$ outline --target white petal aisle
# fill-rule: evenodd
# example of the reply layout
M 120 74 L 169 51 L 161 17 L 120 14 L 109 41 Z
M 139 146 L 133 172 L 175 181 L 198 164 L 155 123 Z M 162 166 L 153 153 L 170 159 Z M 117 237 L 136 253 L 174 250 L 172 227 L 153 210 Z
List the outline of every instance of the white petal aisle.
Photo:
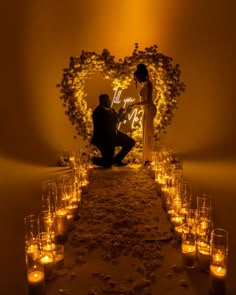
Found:
M 182 268 L 180 251 L 179 247 L 172 239 L 171 227 L 161 203 L 161 196 L 154 181 L 150 176 L 148 172 L 135 165 L 124 167 L 114 167 L 110 170 L 94 168 L 89 187 L 89 192 L 83 196 L 79 212 L 79 218 L 75 223 L 75 227 L 71 232 L 65 246 L 65 267 L 57 272 L 54 279 L 47 283 L 47 295 L 63 294 L 74 295 L 84 294 L 95 295 L 111 294 L 128 295 L 143 294 L 156 295 L 161 294 L 165 295 L 172 294 L 200 294 L 195 289 L 195 285 L 199 285 L 199 280 L 207 282 L 207 275 L 196 272 L 193 277 Z M 207 286 L 200 291 L 202 295 L 207 294 Z

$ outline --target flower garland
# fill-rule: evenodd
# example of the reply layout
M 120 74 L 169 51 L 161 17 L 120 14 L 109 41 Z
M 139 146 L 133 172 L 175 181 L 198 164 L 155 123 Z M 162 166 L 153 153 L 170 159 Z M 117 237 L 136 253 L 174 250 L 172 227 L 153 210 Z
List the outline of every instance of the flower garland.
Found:
M 93 129 L 92 118 L 92 109 L 87 107 L 85 83 L 87 79 L 91 78 L 95 71 L 99 71 L 105 79 L 111 80 L 111 87 L 115 92 L 118 88 L 127 89 L 133 80 L 133 74 L 136 69 L 137 64 L 143 63 L 148 67 L 150 79 L 153 81 L 154 95 L 153 100 L 157 107 L 157 114 L 154 121 L 155 131 L 155 139 L 159 140 L 161 134 L 166 132 L 166 127 L 171 124 L 173 116 L 173 111 L 177 108 L 178 98 L 185 89 L 185 84 L 180 80 L 181 72 L 179 64 L 172 65 L 172 58 L 158 52 L 157 45 L 145 48 L 144 50 L 139 50 L 138 43 L 135 43 L 135 47 L 131 56 L 127 56 L 123 59 L 115 61 L 115 57 L 111 55 L 107 49 L 104 49 L 101 54 L 87 51 L 82 51 L 80 57 L 70 57 L 69 67 L 64 69 L 63 77 L 61 83 L 56 86 L 59 87 L 62 94 L 60 98 L 63 100 L 63 105 L 66 109 L 65 113 L 68 117 L 70 121 L 75 127 L 77 134 L 89 143 L 91 138 Z M 131 136 L 137 134 L 136 143 L 138 138 L 141 142 L 140 130 L 134 130 Z

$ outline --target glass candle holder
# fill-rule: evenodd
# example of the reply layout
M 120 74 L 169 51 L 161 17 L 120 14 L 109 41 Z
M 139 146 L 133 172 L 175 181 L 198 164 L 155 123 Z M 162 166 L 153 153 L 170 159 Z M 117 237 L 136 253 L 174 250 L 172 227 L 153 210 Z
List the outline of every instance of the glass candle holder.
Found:
M 190 227 L 195 228 L 197 223 L 197 210 L 195 209 L 190 208 L 190 210 L 189 208 L 187 214 L 186 218 L 186 222 Z
M 25 245 L 27 246 L 32 244 L 36 241 L 38 233 L 38 220 L 37 215 L 33 214 L 25 216 L 24 221 L 25 229 L 24 227 L 25 235 Z
M 205 220 L 210 220 L 212 219 L 211 208 L 205 207 L 199 207 L 197 210 L 197 218 L 198 222 L 201 222 Z
M 38 219 L 39 233 L 41 233 L 45 232 L 49 233 L 52 238 L 54 238 L 56 235 L 56 221 L 55 214 L 56 213 L 45 210 L 38 213 Z
M 27 266 L 27 276 L 28 290 L 29 290 L 28 294 L 31 295 L 45 295 L 45 276 L 43 267 L 37 262 L 36 261 L 33 265 Z
M 206 194 L 202 194 L 201 196 L 197 196 L 197 209 L 199 212 L 199 208 L 208 208 L 211 213 L 212 207 L 211 196 L 210 196 Z
M 173 213 L 170 218 L 170 222 L 172 223 L 174 227 L 181 225 L 184 223 L 184 216 L 181 212 L 180 210 L 174 209 Z
M 160 160 L 156 166 L 155 169 L 156 169 L 155 172 L 155 180 L 159 185 L 160 183 L 162 190 L 164 185 L 165 187 L 166 182 L 166 176 L 167 166 L 165 161 L 164 160 Z
M 69 195 L 67 195 L 67 192 L 65 188 L 66 185 L 62 183 L 58 183 L 57 186 L 57 193 L 55 203 L 56 226 L 56 239 L 59 241 L 65 241 L 67 238 L 68 231 L 67 218 L 67 208 L 69 200 Z
M 29 266 L 36 262 L 37 261 L 40 255 L 40 250 L 38 241 L 37 240 L 35 241 L 30 242 L 32 243 L 28 243 L 25 247 L 26 262 Z
M 210 235 L 213 229 L 213 222 L 210 220 L 203 218 L 205 219 L 200 219 L 197 224 L 196 231 L 197 239 L 201 239 L 201 238 L 209 240 Z
M 198 266 L 201 271 L 204 271 L 209 272 L 210 264 L 210 252 L 211 248 L 210 245 L 211 233 L 213 229 L 213 222 L 210 220 L 204 220 L 203 222 L 198 223 L 196 231 L 197 247 L 197 254 Z
M 201 239 L 197 241 L 197 256 L 198 266 L 201 271 L 204 271 L 209 272 L 210 266 L 210 246 L 209 242 L 202 238 Z
M 182 235 L 183 229 L 183 225 L 177 225 L 179 226 L 175 226 L 174 231 L 175 238 L 180 241 L 182 241 Z
M 209 284 L 209 288 L 210 294 L 219 295 L 225 294 L 226 284 L 227 269 L 228 249 L 228 233 L 225 229 L 217 228 L 212 231 L 211 238 L 211 254 L 210 269 Z
M 72 216 L 77 217 L 78 213 L 78 207 L 81 196 L 80 193 L 81 192 L 80 187 L 80 183 L 76 175 L 72 173 L 70 174 L 69 175 L 70 183 L 68 187 L 67 185 L 67 193 L 69 196 L 67 207 L 68 213 L 70 215 L 74 215 Z
M 58 245 L 60 244 L 54 246 L 56 247 L 53 250 L 54 260 L 54 264 L 56 269 L 60 269 L 63 268 L 64 264 L 64 245 Z
M 42 266 L 44 270 L 45 280 L 49 280 L 52 279 L 54 270 L 54 257 L 52 251 L 46 251 L 42 250 L 40 254 L 39 262 L 41 266 Z
M 67 239 L 68 231 L 67 211 L 66 209 L 65 209 L 58 209 L 56 212 L 56 240 L 60 242 L 61 240 L 62 242 L 65 241 Z
M 192 202 L 192 188 L 191 183 L 185 180 L 184 180 L 182 184 L 181 183 L 180 191 L 181 189 L 180 193 L 182 202 L 182 207 L 181 209 L 183 214 L 187 217 L 189 207 L 190 208 L 191 208 Z
M 88 189 L 89 181 L 88 177 L 87 172 L 82 172 L 81 175 L 81 188 L 82 194 L 84 194 L 88 193 Z
M 40 251 L 52 251 L 55 247 L 55 243 L 54 236 L 50 235 L 52 234 L 48 232 L 41 232 L 43 233 L 39 233 L 37 237 L 39 247 Z
M 192 227 L 188 227 L 190 226 L 188 224 L 184 224 L 182 227 L 182 263 L 184 267 L 189 268 L 193 268 L 195 267 L 196 257 L 196 236 L 194 232 L 192 231 Z
M 56 186 L 56 182 L 52 179 L 47 179 L 42 182 L 42 209 L 50 212 L 54 212 L 55 210 L 55 198 L 57 190 Z

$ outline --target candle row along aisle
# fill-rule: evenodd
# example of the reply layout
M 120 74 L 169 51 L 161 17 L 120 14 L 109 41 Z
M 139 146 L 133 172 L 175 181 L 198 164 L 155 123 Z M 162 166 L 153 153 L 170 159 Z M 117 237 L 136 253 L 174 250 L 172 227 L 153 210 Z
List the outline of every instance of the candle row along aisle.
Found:
M 228 233 L 225 229 L 219 228 L 214 228 L 212 217 L 212 200 L 211 196 L 204 194 L 197 196 L 194 200 L 192 192 L 191 183 L 184 178 L 183 167 L 181 160 L 175 158 L 168 147 L 163 146 L 154 151 L 150 168 L 151 175 L 155 180 L 160 188 L 161 188 L 164 206 L 173 228 L 175 240 L 180 242 L 181 246 L 183 267 L 188 268 L 195 268 L 209 273 L 209 292 L 213 295 L 221 295 L 225 294 L 227 269 L 228 247 Z
M 79 218 L 79 211 L 82 204 L 83 197 L 88 191 L 89 179 L 92 172 L 92 167 L 90 157 L 84 153 L 81 157 L 80 153 L 73 152 L 68 159 L 69 168 L 67 172 L 58 175 L 49 179 L 45 179 L 42 183 L 42 207 L 38 213 L 25 216 L 24 220 L 25 228 L 25 245 L 26 267 L 26 272 L 29 289 L 29 295 L 41 295 L 45 294 L 45 282 L 52 279 L 55 272 L 64 267 L 64 244 L 67 240 L 69 232 L 73 230 L 74 226 L 74 221 Z

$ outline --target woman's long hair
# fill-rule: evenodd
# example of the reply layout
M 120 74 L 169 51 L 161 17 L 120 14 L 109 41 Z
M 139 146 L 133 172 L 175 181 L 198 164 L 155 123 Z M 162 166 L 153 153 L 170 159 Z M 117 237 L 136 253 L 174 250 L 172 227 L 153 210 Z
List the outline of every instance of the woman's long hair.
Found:
M 149 75 L 146 65 L 141 63 L 142 64 L 138 64 L 137 67 L 136 71 L 134 73 L 134 78 L 136 87 L 137 89 L 137 76 L 141 76 L 145 79 L 147 80 L 149 79 Z

